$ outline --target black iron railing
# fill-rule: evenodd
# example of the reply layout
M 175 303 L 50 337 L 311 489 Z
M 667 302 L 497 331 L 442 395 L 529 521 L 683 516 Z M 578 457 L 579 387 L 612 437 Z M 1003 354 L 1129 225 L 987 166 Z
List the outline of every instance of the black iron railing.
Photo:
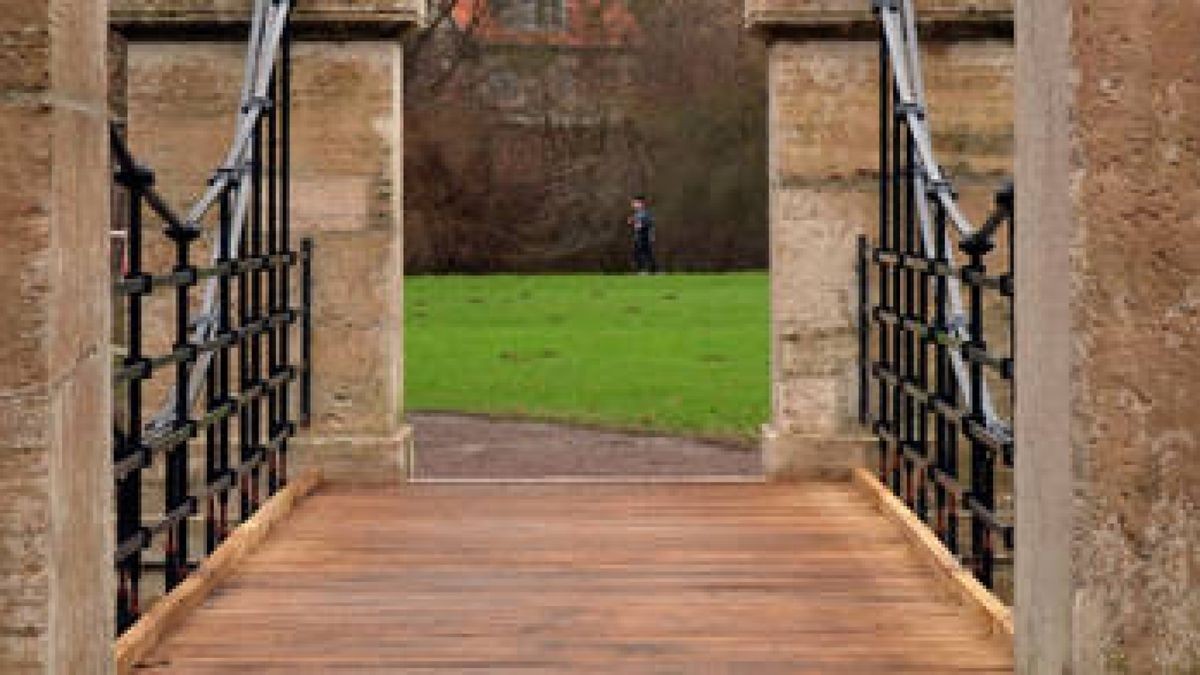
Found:
M 117 407 L 114 450 L 117 525 L 117 625 L 122 632 L 135 623 L 144 608 L 143 577 L 150 572 L 162 581 L 162 592 L 169 592 L 240 523 L 251 517 L 265 500 L 288 483 L 289 442 L 309 417 L 311 370 L 312 242 L 307 239 L 294 251 L 290 223 L 290 2 L 256 1 L 243 103 L 229 160 L 214 175 L 203 198 L 185 217 L 174 211 L 156 188 L 153 172 L 135 162 L 116 128 L 112 134 L 115 178 L 128 220 L 119 238 L 125 252 L 113 287 L 124 354 L 114 369 Z M 170 325 L 171 346 L 160 353 L 147 354 L 147 344 L 160 335 L 147 329 L 155 317 L 154 326 Z M 164 269 L 149 270 L 148 260 L 170 250 L 174 262 Z M 208 240 L 211 265 L 195 264 L 203 240 Z M 169 307 L 170 322 L 147 313 Z M 301 303 L 293 304 L 293 284 L 299 285 Z M 164 399 L 158 415 L 147 414 L 160 400 Z M 292 347 L 300 339 L 299 360 Z
M 997 193 L 994 210 L 982 227 L 974 228 L 961 213 L 954 189 L 933 158 L 922 88 L 914 13 L 910 0 L 876 0 L 881 27 L 879 227 L 874 243 L 863 237 L 859 241 L 860 363 L 860 417 L 878 438 L 878 478 L 911 508 L 988 588 L 997 588 L 997 570 L 1012 560 L 1011 470 L 1015 456 L 1010 418 L 1012 406 L 1013 215 L 1014 195 L 1011 183 Z

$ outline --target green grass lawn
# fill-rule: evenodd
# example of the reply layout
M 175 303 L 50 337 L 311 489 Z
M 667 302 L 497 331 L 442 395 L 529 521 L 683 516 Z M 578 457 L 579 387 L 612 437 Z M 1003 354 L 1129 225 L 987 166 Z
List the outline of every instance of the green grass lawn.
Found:
M 769 412 L 768 284 L 764 272 L 716 275 L 620 276 L 585 275 L 553 276 L 409 277 L 406 288 L 407 404 L 411 411 L 457 411 L 521 416 L 720 437 L 752 437 Z

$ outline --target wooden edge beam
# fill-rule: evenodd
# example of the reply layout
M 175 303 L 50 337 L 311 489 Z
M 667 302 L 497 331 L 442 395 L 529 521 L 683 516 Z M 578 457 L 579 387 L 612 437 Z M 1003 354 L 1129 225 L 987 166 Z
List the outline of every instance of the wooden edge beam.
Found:
M 970 609 L 974 610 L 986 623 L 992 635 L 1012 645 L 1014 630 L 1012 611 L 973 576 L 944 545 L 933 531 L 867 469 L 857 468 L 852 471 L 852 482 L 874 502 L 883 515 L 900 527 L 906 538 L 922 559 L 933 568 L 940 583 Z
M 157 603 L 117 640 L 114 655 L 117 674 L 127 675 L 160 644 L 162 640 L 181 624 L 188 615 L 204 602 L 214 588 L 232 575 L 241 561 L 257 548 L 278 524 L 286 519 L 300 501 L 312 493 L 324 480 L 320 471 L 310 470 L 272 497 L 247 521 L 240 526 L 177 587 Z

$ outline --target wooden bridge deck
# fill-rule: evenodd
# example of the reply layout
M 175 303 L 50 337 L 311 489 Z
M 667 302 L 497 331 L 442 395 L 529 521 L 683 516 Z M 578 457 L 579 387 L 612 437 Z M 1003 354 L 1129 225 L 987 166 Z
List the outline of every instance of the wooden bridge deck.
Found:
M 312 498 L 141 666 L 144 673 L 331 672 L 714 673 L 958 673 L 1011 672 L 1010 655 L 967 611 L 952 602 L 893 525 L 849 485 L 746 485 L 416 485 L 388 491 L 325 490 Z

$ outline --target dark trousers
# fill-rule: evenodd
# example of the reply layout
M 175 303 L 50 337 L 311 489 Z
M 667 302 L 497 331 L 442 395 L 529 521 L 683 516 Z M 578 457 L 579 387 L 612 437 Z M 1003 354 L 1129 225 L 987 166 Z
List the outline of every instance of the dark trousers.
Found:
M 652 237 L 650 233 L 645 231 L 635 233 L 634 242 L 634 264 L 637 271 L 642 272 L 657 273 L 657 262 L 654 254 Z

